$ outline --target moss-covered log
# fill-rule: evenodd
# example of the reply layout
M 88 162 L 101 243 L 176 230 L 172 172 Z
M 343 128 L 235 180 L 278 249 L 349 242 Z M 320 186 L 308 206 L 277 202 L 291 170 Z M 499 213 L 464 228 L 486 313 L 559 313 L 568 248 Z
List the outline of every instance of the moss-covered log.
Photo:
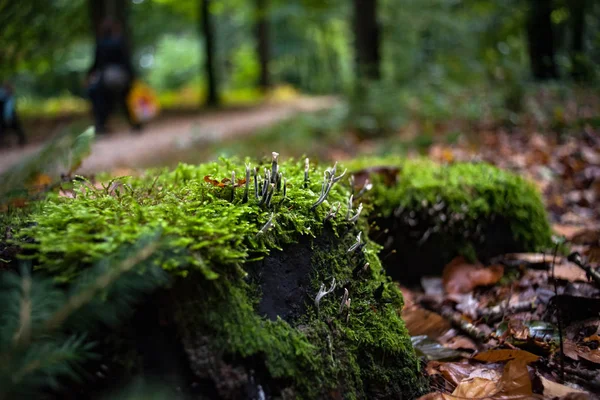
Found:
M 164 241 L 153 262 L 173 274 L 172 286 L 149 299 L 127 325 L 113 334 L 119 337 L 104 344 L 105 358 L 117 359 L 126 369 L 184 387 L 186 392 L 200 398 L 260 398 L 261 392 L 268 398 L 412 398 L 423 391 L 425 384 L 401 316 L 402 296 L 383 271 L 377 255 L 380 247 L 368 239 L 368 224 L 364 216 L 349 222 L 345 208 L 350 196 L 349 185 L 340 170 L 310 166 L 305 175 L 305 163 L 268 161 L 256 169 L 234 161 L 225 160 L 200 166 L 181 165 L 173 171 L 150 171 L 140 177 L 113 179 L 101 187 L 84 181 L 32 207 L 29 214 L 9 225 L 16 244 L 23 249 L 20 257 L 30 259 L 37 271 L 48 273 L 66 285 L 93 263 L 150 232 L 162 229 Z M 128 353 L 113 354 L 126 348 Z
M 388 272 L 393 278 L 405 281 L 411 281 L 428 274 L 439 274 L 445 264 L 457 255 L 461 255 L 486 261 L 497 255 L 513 252 L 546 250 L 551 244 L 551 231 L 541 197 L 533 185 L 520 176 L 483 163 L 457 163 L 449 165 L 439 165 L 427 160 L 406 160 L 394 158 L 369 158 L 350 163 L 350 168 L 355 177 L 355 192 L 359 193 L 367 178 L 373 183 L 373 189 L 365 194 L 363 201 L 368 202 L 374 208 L 370 218 L 378 230 L 371 230 L 372 237 L 384 246 L 383 261 Z

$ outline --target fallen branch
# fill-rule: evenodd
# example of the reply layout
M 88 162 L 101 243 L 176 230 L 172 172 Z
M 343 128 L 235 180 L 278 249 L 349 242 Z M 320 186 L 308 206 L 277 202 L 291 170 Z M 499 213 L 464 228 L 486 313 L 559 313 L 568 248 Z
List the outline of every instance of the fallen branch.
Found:
M 574 252 L 569 255 L 567 259 L 585 271 L 588 276 L 589 277 L 594 280 L 597 285 L 600 286 L 600 273 L 589 265 L 586 264 L 578 252 Z

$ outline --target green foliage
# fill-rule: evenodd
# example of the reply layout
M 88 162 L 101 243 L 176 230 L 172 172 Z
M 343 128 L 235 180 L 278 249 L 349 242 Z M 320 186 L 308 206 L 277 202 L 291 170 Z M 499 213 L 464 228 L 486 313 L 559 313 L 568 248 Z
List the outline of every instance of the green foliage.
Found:
M 146 76 L 153 88 L 159 91 L 173 90 L 178 89 L 192 81 L 197 77 L 201 68 L 201 60 L 199 55 L 200 43 L 197 37 L 188 34 L 186 35 L 165 35 L 156 43 L 154 53 L 152 57 L 154 61 L 149 72 Z
M 0 277 L 0 370 L 0 399 L 36 398 L 49 388 L 57 389 L 65 379 L 74 380 L 80 378 L 82 363 L 97 356 L 93 351 L 94 344 L 87 340 L 86 333 L 99 323 L 114 325 L 129 313 L 133 304 L 141 295 L 167 282 L 167 278 L 163 271 L 148 266 L 147 262 L 158 247 L 159 234 L 142 237 L 135 245 L 120 249 L 113 255 L 102 260 L 72 283 L 67 290 L 56 285 L 50 278 L 37 274 L 31 275 L 26 267 L 22 269 L 20 275 L 4 271 Z

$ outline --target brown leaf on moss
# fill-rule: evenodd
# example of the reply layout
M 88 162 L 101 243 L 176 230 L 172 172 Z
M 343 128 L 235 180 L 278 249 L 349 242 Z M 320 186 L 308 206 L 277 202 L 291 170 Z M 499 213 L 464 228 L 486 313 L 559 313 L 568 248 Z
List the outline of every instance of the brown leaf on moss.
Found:
M 204 181 L 216 187 L 225 188 L 223 187 L 228 187 L 232 186 L 231 184 L 231 179 L 229 178 L 223 178 L 220 182 L 216 179 L 214 179 L 208 175 L 204 177 Z M 246 183 L 246 179 L 244 178 L 242 179 L 237 179 L 235 184 L 233 186 L 235 187 L 239 187 L 245 184 Z
M 372 181 L 371 176 L 374 175 L 379 175 L 383 181 L 386 186 L 393 186 L 397 183 L 398 175 L 400 170 L 398 167 L 384 166 L 376 166 L 367 168 L 354 172 L 355 182 L 356 187 L 363 187 L 367 179 Z
M 214 186 L 218 186 L 220 182 L 217 180 L 212 178 L 208 175 L 206 176 L 204 176 L 204 181 L 213 185 Z
M 442 276 L 444 289 L 448 294 L 468 293 L 478 286 L 488 286 L 497 283 L 502 277 L 504 273 L 504 267 L 500 265 L 485 267 L 481 263 L 474 264 L 468 263 L 463 256 L 459 256 L 454 259 L 444 268 Z

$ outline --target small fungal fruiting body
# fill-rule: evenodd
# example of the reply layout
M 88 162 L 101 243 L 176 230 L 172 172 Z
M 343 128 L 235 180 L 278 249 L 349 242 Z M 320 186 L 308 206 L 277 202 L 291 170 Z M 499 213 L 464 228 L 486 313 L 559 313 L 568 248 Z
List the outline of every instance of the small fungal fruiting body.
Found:
M 271 183 L 277 183 L 279 166 L 278 165 L 278 159 L 279 153 L 275 152 L 272 152 L 272 160 L 271 179 Z
M 330 191 L 334 184 L 340 181 L 345 175 L 347 171 L 346 169 L 340 176 L 335 176 L 336 171 L 337 167 L 337 161 L 331 170 L 326 170 L 324 174 L 324 180 L 322 186 L 321 194 L 317 201 L 311 206 L 311 210 L 313 210 L 325 201 Z
M 250 179 L 251 169 L 250 164 L 246 164 L 245 167 L 245 180 L 246 178 L 244 196 L 242 202 L 244 203 L 248 202 L 249 196 L 249 191 Z
M 258 199 L 259 197 L 258 178 L 258 171 L 256 166 L 253 170 L 254 184 L 255 194 L 255 198 Z
M 309 158 L 307 158 L 305 159 L 304 172 L 304 187 L 305 189 L 308 188 L 309 180 L 309 166 L 310 168 Z
M 348 300 L 349 293 L 347 288 L 344 288 L 344 293 L 342 297 L 342 299 L 339 310 L 339 314 L 341 315 Z
M 336 283 L 335 278 L 332 278 L 332 283 L 329 289 L 326 289 L 324 282 L 321 286 L 315 298 L 314 302 L 316 307 L 318 312 L 319 308 L 319 307 L 321 299 L 328 294 L 332 293 L 336 287 Z
M 337 203 L 333 204 L 330 210 L 325 218 L 325 221 L 327 221 L 336 217 L 337 213 L 339 210 L 341 206 L 341 203 L 339 202 L 335 202 Z
M 270 217 L 263 227 L 261 228 L 257 234 L 257 236 L 264 234 L 271 228 L 273 224 L 274 214 L 275 213 L 271 213 Z
M 356 242 L 351 246 L 350 247 L 347 252 L 350 253 L 362 248 L 362 242 L 361 238 L 362 232 L 359 232 L 356 238 Z

